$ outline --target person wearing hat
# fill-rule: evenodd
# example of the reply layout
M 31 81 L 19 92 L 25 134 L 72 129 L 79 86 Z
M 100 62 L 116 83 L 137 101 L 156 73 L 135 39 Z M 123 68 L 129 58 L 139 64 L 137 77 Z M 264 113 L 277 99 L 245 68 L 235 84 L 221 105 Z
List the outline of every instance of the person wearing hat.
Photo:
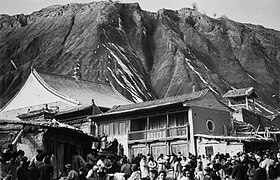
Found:
M 68 173 L 68 175 L 66 179 L 69 180 L 79 180 L 79 176 L 78 172 L 72 169 L 72 165 L 70 164 L 68 164 L 65 166 Z

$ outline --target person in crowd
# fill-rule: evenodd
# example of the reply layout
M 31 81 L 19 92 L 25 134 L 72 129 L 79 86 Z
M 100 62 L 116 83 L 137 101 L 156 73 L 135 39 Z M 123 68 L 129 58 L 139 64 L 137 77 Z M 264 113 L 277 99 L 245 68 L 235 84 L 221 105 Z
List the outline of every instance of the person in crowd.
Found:
M 138 169 L 137 165 L 135 164 L 133 164 L 132 167 L 132 173 L 130 177 L 129 176 L 128 180 L 140 180 L 141 178 L 141 174 L 139 170 Z
M 85 168 L 81 167 L 80 169 L 79 167 L 78 174 L 79 180 L 87 180 L 86 176 L 87 174 L 87 172 Z
M 166 180 L 167 175 L 166 171 L 163 170 L 159 172 L 158 176 L 158 180 Z
M 109 156 L 106 156 L 103 161 L 105 166 L 106 172 L 106 173 L 110 173 L 113 171 L 111 171 L 113 164 L 113 163 Z
M 67 175 L 66 180 L 79 180 L 79 175 L 77 171 L 72 168 L 72 164 L 69 164 L 65 165 L 68 175 L 67 173 Z
M 157 166 L 158 164 L 157 163 L 152 156 L 149 156 L 148 163 L 148 165 L 149 171 L 156 170 L 157 170 Z
M 237 165 L 234 166 L 232 173 L 232 178 L 236 180 L 245 180 L 247 177 L 247 168 L 244 163 L 243 160 L 241 163 L 240 159 L 238 162 L 237 160 Z
M 30 178 L 30 175 L 28 171 L 28 161 L 27 163 L 28 158 L 25 156 L 23 156 L 20 161 L 20 164 L 18 168 L 17 169 L 17 176 L 18 180 L 26 180 Z
M 40 180 L 51 180 L 53 178 L 53 174 L 54 170 L 50 163 L 50 159 L 48 156 L 44 158 L 43 162 L 44 164 L 39 167 L 40 173 Z
M 198 180 L 203 180 L 204 178 L 204 174 L 202 166 L 203 168 L 202 164 L 202 161 L 201 161 L 197 163 L 197 166 L 195 170 L 195 179 Z
M 36 167 L 38 167 L 39 168 L 42 164 L 43 166 L 43 159 L 44 159 L 46 155 L 43 151 L 44 150 L 38 149 L 37 151 L 37 155 L 34 156 L 30 161 L 29 167 L 33 161 L 34 162 Z
M 280 153 L 278 152 L 276 156 L 277 160 L 275 164 L 276 179 L 279 180 L 280 180 Z
M 166 161 L 163 156 L 163 154 L 159 154 L 161 155 L 157 158 L 158 168 L 158 172 L 163 171 L 167 170 L 166 169 Z
M 78 169 L 82 167 L 84 168 L 86 164 L 86 162 L 78 152 L 76 150 L 72 156 L 72 168 L 77 171 L 78 171 Z
M 91 168 L 95 165 L 97 161 L 96 150 L 94 149 L 92 149 L 90 153 L 88 153 L 86 158 L 87 162 L 91 167 L 89 168 Z
M 185 156 L 183 156 L 181 162 L 182 167 L 182 171 L 186 170 L 188 164 L 187 159 Z
M 149 176 L 149 180 L 156 180 L 158 176 L 158 171 L 156 169 L 152 169 L 151 171 L 150 169 Z
M 256 171 L 255 165 L 254 162 L 250 161 L 249 161 L 248 165 L 247 174 L 248 180 L 254 180 L 255 171 Z
M 265 169 L 263 165 L 264 164 L 260 164 L 256 170 L 254 176 L 254 178 L 252 179 L 257 180 L 266 180 L 267 178 L 267 174 Z
M 129 178 L 132 172 L 132 168 L 130 164 L 128 163 L 127 158 L 124 158 L 123 160 L 123 164 L 120 171 L 122 173 L 124 173 L 124 176 L 126 180 Z
M 37 168 L 34 161 L 32 162 L 31 163 L 28 169 L 31 179 L 32 180 L 39 180 L 40 178 L 40 171 L 38 167 Z
M 191 172 L 188 170 L 186 170 L 182 172 L 179 177 L 178 180 L 192 180 L 191 177 Z
M 182 174 L 182 170 L 181 159 L 179 156 L 178 158 L 176 158 L 174 165 L 174 177 L 173 175 L 174 179 L 179 179 L 180 178 L 180 174 Z
M 274 167 L 274 163 L 276 162 L 274 162 L 272 153 L 268 153 L 270 152 L 266 153 L 263 157 L 264 160 L 260 162 L 260 166 L 261 166 L 265 169 L 267 174 L 267 178 L 269 178 L 269 171 L 271 167 Z
M 5 179 L 10 178 L 11 174 L 10 175 L 11 171 L 9 161 L 9 159 L 11 156 L 8 151 L 8 149 L 6 149 L 1 153 L 0 162 L 0 179 Z
M 92 169 L 89 170 L 86 177 L 88 180 L 97 180 L 98 179 L 98 175 L 97 170 L 98 172 L 98 168 L 95 164 L 92 168 Z
M 147 179 L 149 175 L 148 163 L 147 162 L 146 156 L 143 156 L 140 162 L 140 166 L 141 176 L 142 179 Z
M 214 165 L 213 163 L 213 169 L 210 173 L 211 180 L 221 180 L 221 178 L 219 172 L 221 165 L 219 163 L 215 163 Z
M 204 169 L 204 176 L 203 180 L 211 180 L 211 176 L 210 175 L 211 171 L 212 171 L 210 167 L 206 166 Z
M 50 164 L 53 168 L 54 169 L 53 174 L 53 179 L 57 179 L 58 177 L 58 173 L 57 160 L 53 152 L 49 151 L 46 155 L 50 160 Z

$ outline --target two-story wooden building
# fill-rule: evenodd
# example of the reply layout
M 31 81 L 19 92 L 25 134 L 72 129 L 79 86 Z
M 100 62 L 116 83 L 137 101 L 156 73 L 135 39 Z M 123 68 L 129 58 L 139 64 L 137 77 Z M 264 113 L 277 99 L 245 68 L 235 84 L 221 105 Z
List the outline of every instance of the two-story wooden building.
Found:
M 200 134 L 221 136 L 228 135 L 230 127 L 230 115 L 231 109 L 219 100 L 213 92 L 207 89 L 200 91 L 174 97 L 170 97 L 163 99 L 127 105 L 115 106 L 109 111 L 105 113 L 91 116 L 92 123 L 96 124 L 96 134 L 107 134 L 109 139 L 117 138 L 120 143 L 124 145 L 125 154 L 130 156 L 135 156 L 140 153 L 145 154 L 150 153 L 155 157 L 159 156 L 159 154 L 168 154 L 181 152 L 182 154 L 186 155 L 190 152 L 195 154 L 198 153 L 205 153 L 209 149 L 206 144 L 200 143 L 200 137 L 195 135 L 200 135 Z M 211 144 L 211 146 L 221 146 L 221 142 L 215 144 Z M 224 143 L 225 147 L 228 144 Z

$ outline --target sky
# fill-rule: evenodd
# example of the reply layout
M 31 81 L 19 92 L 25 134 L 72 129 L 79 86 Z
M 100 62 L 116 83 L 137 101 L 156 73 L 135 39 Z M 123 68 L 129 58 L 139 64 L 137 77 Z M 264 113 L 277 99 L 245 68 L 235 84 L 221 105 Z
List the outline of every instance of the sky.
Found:
M 127 3 L 138 2 L 143 10 L 151 11 L 155 12 L 161 8 L 176 10 L 186 7 L 191 8 L 193 3 L 196 3 L 199 11 L 208 15 L 209 16 L 213 17 L 214 13 L 216 13 L 218 18 L 223 15 L 231 19 L 239 22 L 255 24 L 261 25 L 267 28 L 271 28 L 280 31 L 280 0 L 118 0 L 123 3 Z M 70 3 L 86 3 L 94 1 L 92 0 L 0 0 L 0 14 L 7 14 L 11 15 L 20 14 L 30 14 L 43 8 L 53 5 L 61 4 L 62 5 Z

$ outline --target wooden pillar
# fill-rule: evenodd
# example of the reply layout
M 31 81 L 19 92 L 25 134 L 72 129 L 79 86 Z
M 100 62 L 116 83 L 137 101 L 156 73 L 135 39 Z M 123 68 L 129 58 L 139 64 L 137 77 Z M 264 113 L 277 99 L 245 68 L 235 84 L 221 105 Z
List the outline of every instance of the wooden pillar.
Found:
M 246 95 L 245 99 L 246 103 L 246 109 L 249 110 L 248 97 Z

